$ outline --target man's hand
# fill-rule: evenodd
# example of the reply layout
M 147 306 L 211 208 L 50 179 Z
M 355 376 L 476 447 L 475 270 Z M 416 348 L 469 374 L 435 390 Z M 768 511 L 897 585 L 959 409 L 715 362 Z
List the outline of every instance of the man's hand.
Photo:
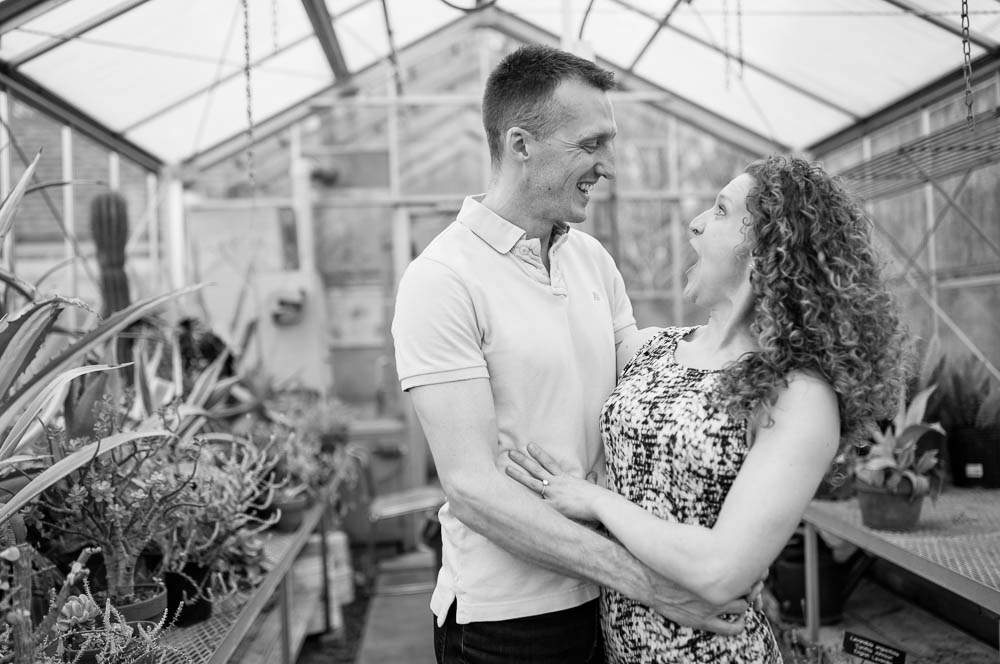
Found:
M 649 582 L 649 596 L 638 600 L 677 624 L 729 636 L 740 633 L 745 628 L 745 612 L 749 605 L 746 598 L 736 599 L 722 606 L 710 604 L 678 584 L 648 569 Z M 755 594 L 760 595 L 758 588 Z M 756 584 L 762 586 L 762 581 Z

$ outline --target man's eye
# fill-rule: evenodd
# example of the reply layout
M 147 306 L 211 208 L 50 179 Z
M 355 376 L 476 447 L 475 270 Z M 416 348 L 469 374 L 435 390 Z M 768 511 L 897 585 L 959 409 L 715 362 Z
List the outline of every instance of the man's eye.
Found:
M 595 143 L 585 143 L 581 144 L 581 148 L 587 152 L 590 153 L 594 152 L 598 149 L 599 145 Z

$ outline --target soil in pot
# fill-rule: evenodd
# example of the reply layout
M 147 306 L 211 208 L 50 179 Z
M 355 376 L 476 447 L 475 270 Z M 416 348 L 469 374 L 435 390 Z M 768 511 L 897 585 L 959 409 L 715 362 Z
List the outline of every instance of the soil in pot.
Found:
M 862 516 L 862 523 L 869 528 L 881 530 L 906 531 L 912 530 L 918 523 L 924 499 L 923 495 L 914 499 L 908 495 L 891 493 L 881 488 L 871 487 L 861 483 L 856 483 L 857 494 Z
M 212 602 L 207 596 L 205 586 L 209 573 L 209 569 L 188 562 L 180 572 L 165 572 L 164 578 L 167 594 L 167 603 L 168 615 L 170 619 L 176 618 L 175 624 L 179 626 L 186 626 L 208 619 L 212 613 Z

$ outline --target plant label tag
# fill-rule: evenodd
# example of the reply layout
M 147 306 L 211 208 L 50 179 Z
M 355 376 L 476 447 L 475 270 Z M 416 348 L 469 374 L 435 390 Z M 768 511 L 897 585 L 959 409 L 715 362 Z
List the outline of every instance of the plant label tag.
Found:
M 971 463 L 966 465 L 965 469 L 966 471 L 966 477 L 970 479 L 982 479 L 984 474 L 983 464 L 979 463 Z
M 845 630 L 843 645 L 844 653 L 860 658 L 865 662 L 873 664 L 905 664 L 906 652 L 897 649 Z

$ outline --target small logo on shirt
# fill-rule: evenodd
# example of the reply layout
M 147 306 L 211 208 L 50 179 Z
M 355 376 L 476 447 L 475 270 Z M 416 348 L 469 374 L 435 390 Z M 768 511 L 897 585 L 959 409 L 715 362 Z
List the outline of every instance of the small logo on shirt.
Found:
M 594 291 L 592 291 L 593 300 L 596 302 L 600 302 L 601 298 L 598 292 Z

